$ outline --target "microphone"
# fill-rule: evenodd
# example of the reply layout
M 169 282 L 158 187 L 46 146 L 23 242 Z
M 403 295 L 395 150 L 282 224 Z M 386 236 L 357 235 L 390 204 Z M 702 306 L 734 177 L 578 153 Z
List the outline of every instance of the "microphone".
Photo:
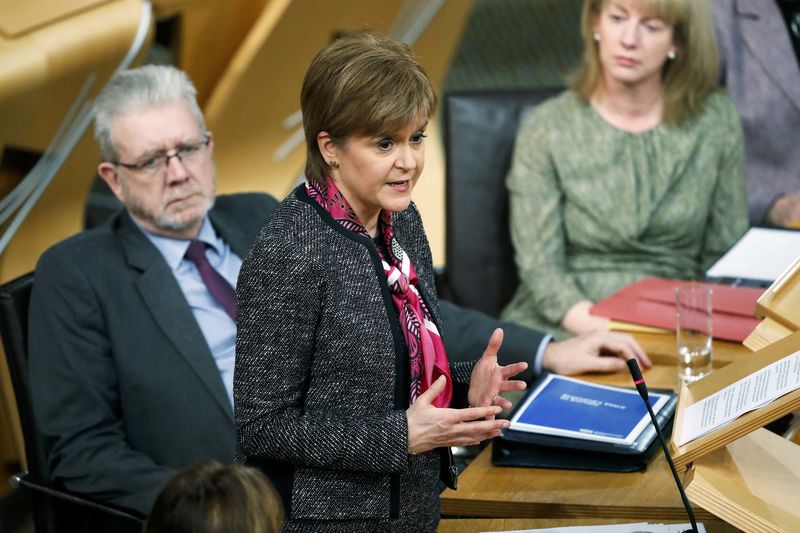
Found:
M 684 490 L 673 461 L 666 442 L 663 436 L 649 401 L 648 393 L 646 384 L 639 367 L 636 358 L 627 360 L 627 364 L 634 383 L 647 408 L 648 412 L 669 465 L 676 484 L 678 488 L 682 501 L 691 522 L 692 529 L 681 533 L 686 533 L 690 531 L 694 533 L 699 533 L 696 521 L 689 501 Z

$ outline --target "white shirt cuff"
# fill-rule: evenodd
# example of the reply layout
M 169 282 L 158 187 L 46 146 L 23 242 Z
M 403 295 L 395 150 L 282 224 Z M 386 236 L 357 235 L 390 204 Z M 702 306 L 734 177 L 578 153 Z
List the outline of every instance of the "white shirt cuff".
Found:
M 542 371 L 542 363 L 543 357 L 545 350 L 549 344 L 553 339 L 553 334 L 547 334 L 542 340 L 536 352 L 535 357 L 533 363 L 533 375 L 537 376 L 541 375 Z

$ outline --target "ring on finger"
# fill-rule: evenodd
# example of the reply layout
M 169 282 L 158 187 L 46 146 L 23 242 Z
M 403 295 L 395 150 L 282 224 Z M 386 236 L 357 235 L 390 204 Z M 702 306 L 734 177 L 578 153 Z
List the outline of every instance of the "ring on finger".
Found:
M 495 404 L 495 400 L 499 397 L 497 395 L 493 395 L 491 399 L 490 405 L 494 405 Z

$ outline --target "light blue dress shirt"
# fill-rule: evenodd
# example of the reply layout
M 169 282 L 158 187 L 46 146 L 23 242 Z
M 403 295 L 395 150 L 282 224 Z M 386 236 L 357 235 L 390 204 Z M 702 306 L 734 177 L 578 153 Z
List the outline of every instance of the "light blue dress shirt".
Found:
M 208 291 L 195 265 L 184 256 L 191 241 L 156 235 L 142 229 L 145 234 L 161 253 L 169 266 L 182 290 L 214 358 L 230 401 L 233 407 L 233 377 L 235 357 L 236 324 Z M 222 238 L 217 235 L 207 216 L 196 239 L 207 244 L 206 255 L 212 267 L 217 271 L 235 288 L 242 261 Z

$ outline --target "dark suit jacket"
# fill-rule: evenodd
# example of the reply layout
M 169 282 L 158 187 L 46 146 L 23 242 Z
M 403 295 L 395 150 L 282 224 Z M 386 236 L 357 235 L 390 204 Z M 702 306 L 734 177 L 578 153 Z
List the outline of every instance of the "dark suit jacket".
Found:
M 30 311 L 30 373 L 35 413 L 49 449 L 50 476 L 67 488 L 99 500 L 146 514 L 163 485 L 174 470 L 208 457 L 230 463 L 236 441 L 232 410 L 216 364 L 181 290 L 165 260 L 125 212 L 103 227 L 76 235 L 45 252 L 37 266 Z M 242 259 L 260 228 L 277 203 L 263 193 L 220 197 L 209 214 L 212 225 Z
M 800 151 L 797 147 L 798 132 L 800 132 L 800 69 L 783 16 L 775 0 L 712 0 L 721 64 L 721 82 L 727 89 L 741 115 L 744 129 L 747 159 L 748 201 L 751 224 L 762 224 L 769 209 L 778 196 L 800 191 Z
M 502 365 L 523 361 L 528 362 L 528 369 L 516 377 L 529 383 L 535 378 L 533 365 L 533 361 L 539 346 L 545 337 L 545 333 L 514 323 L 495 319 L 479 311 L 461 307 L 440 298 L 439 303 L 442 322 L 442 338 L 451 362 L 474 360 L 481 356 L 487 345 L 490 336 L 496 327 L 502 327 L 504 331 L 504 340 L 498 355 L 498 362 Z

